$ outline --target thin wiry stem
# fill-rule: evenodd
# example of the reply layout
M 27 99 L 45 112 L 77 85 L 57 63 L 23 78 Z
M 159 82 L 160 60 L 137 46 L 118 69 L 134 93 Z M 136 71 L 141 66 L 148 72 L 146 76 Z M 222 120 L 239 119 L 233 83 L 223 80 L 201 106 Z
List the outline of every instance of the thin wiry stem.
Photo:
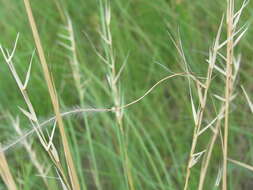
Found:
M 81 113 L 91 113 L 110 112 L 115 112 L 116 109 L 124 109 L 129 107 L 140 102 L 142 100 L 148 95 L 159 85 L 163 82 L 164 82 L 175 77 L 179 76 L 183 77 L 187 77 L 187 75 L 190 75 L 193 80 L 196 81 L 198 80 L 192 75 L 185 73 L 177 73 L 173 75 L 170 75 L 160 80 L 156 83 L 149 89 L 140 97 L 135 100 L 131 101 L 131 102 L 121 106 L 122 107 L 115 108 L 117 107 L 105 108 L 79 108 L 62 113 L 61 114 L 62 117 L 66 117 L 70 115 L 73 115 Z M 14 146 L 19 143 L 24 139 L 33 134 L 36 130 L 37 129 L 33 128 L 26 133 L 24 133 L 22 137 L 20 137 L 16 140 L 12 142 L 8 145 L 3 147 L 0 151 L 0 152 L 4 152 L 8 150 Z M 56 116 L 54 116 L 45 121 L 41 123 L 36 127 L 41 129 L 45 127 L 50 123 L 55 122 L 56 118 Z

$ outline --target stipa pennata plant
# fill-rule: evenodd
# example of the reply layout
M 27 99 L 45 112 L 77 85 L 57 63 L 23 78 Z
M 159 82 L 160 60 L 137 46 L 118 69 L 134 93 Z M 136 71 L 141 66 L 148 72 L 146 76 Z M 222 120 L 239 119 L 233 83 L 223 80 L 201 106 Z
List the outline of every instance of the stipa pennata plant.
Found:
M 246 31 L 246 27 L 237 28 L 242 12 L 248 2 L 246 0 L 238 12 L 233 13 L 234 1 L 228 1 L 228 11 L 227 15 L 228 35 L 227 39 L 222 42 L 221 38 L 222 28 L 224 25 L 224 21 L 221 22 L 215 41 L 209 52 L 207 73 L 204 79 L 195 77 L 189 71 L 181 42 L 176 46 L 182 58 L 185 65 L 185 72 L 172 75 L 164 78 L 151 87 L 143 96 L 129 103 L 124 105 L 119 80 L 125 64 L 119 65 L 115 55 L 113 39 L 111 32 L 111 12 L 109 4 L 100 1 L 101 21 L 101 28 L 100 35 L 102 39 L 102 50 L 96 52 L 100 59 L 105 63 L 107 70 L 107 77 L 113 103 L 113 107 L 105 108 L 78 108 L 64 113 L 60 113 L 58 100 L 52 79 L 47 68 L 46 62 L 36 27 L 30 10 L 27 1 L 25 1 L 28 8 L 28 14 L 43 67 L 55 111 L 55 116 L 43 122 L 38 122 L 38 118 L 26 90 L 29 83 L 32 61 L 28 67 L 28 71 L 24 83 L 19 77 L 15 69 L 13 58 L 15 51 L 2 50 L 5 60 L 9 67 L 19 87 L 25 101 L 27 105 L 27 109 L 19 108 L 22 112 L 29 120 L 33 128 L 27 134 L 20 133 L 20 138 L 16 143 L 24 139 L 30 134 L 36 132 L 43 147 L 52 157 L 53 162 L 59 163 L 57 150 L 53 143 L 55 131 L 59 125 L 62 134 L 66 158 L 68 164 L 69 180 L 67 176 L 61 168 L 56 166 L 56 171 L 62 185 L 62 189 L 78 189 L 79 187 L 77 178 L 68 146 L 61 117 L 78 113 L 84 117 L 87 112 L 112 112 L 114 117 L 117 128 L 117 135 L 119 143 L 115 147 L 120 156 L 124 173 L 126 189 L 134 189 L 137 184 L 133 175 L 132 171 L 136 171 L 137 176 L 139 171 L 132 170 L 131 162 L 128 153 L 128 141 L 124 123 L 124 109 L 139 102 L 155 88 L 159 84 L 175 76 L 187 76 L 189 83 L 191 108 L 193 113 L 194 127 L 193 140 L 187 165 L 187 169 L 185 183 L 185 189 L 189 189 L 189 184 L 191 177 L 191 171 L 194 166 L 202 160 L 198 190 L 203 190 L 213 150 L 217 138 L 220 137 L 222 141 L 223 164 L 220 168 L 216 183 L 217 186 L 223 177 L 223 188 L 226 190 L 227 160 L 242 166 L 250 168 L 249 166 L 229 158 L 227 154 L 228 150 L 227 144 L 229 123 L 230 104 L 236 96 L 234 90 L 240 63 L 240 57 L 235 58 L 233 50 L 236 46 Z M 75 39 L 72 22 L 69 16 L 66 16 L 66 22 L 65 33 L 59 34 L 60 44 L 69 51 L 68 56 L 73 77 L 81 107 L 85 107 L 83 102 L 85 97 L 83 77 L 78 60 Z M 88 147 L 89 145 L 93 164 L 92 172 L 95 183 L 97 189 L 102 189 L 101 176 L 96 164 L 96 156 L 94 153 L 92 139 L 90 130 L 87 124 Z M 214 72 L 218 73 L 226 80 L 225 91 L 224 95 L 214 95 L 210 92 L 211 85 L 214 78 Z M 208 102 L 208 98 L 212 95 L 220 101 L 219 110 L 215 116 L 211 119 L 205 117 Z M 166 167 L 161 173 L 156 167 L 155 162 L 153 162 L 150 153 L 149 156 L 161 188 L 166 189 L 167 185 L 164 182 L 163 172 L 168 177 L 168 172 Z M 211 136 L 208 146 L 200 150 L 197 150 L 200 136 L 208 132 L 211 132 Z M 50 124 L 50 132 L 46 133 L 43 129 L 47 129 L 45 124 Z M 198 103 L 196 103 L 194 95 L 197 94 Z M 219 64 L 218 59 L 222 60 L 224 64 Z M 225 132 L 222 133 L 222 126 L 225 126 Z M 191 80 L 194 81 L 195 86 L 193 87 Z M 225 55 L 224 50 L 228 52 Z M 197 91 L 193 93 L 194 88 Z
M 249 1 L 244 1 L 240 9 L 234 14 L 234 0 L 229 0 L 227 3 L 226 25 L 227 29 L 227 39 L 221 42 L 221 35 L 223 23 L 223 18 L 219 28 L 216 39 L 213 46 L 210 50 L 207 62 L 209 65 L 204 89 L 200 89 L 197 85 L 197 91 L 199 102 L 198 110 L 196 109 L 191 96 L 192 111 L 195 125 L 189 161 L 188 162 L 184 190 L 188 189 L 190 176 L 192 167 L 199 161 L 201 156 L 203 157 L 198 189 L 201 190 L 203 189 L 207 171 L 210 161 L 214 145 L 218 135 L 220 135 L 222 142 L 223 165 L 221 171 L 223 175 L 218 175 L 216 185 L 219 185 L 219 180 L 222 178 L 223 185 L 222 186 L 223 190 L 227 190 L 227 171 L 228 149 L 227 145 L 228 139 L 228 134 L 230 105 L 232 101 L 236 96 L 234 92 L 234 88 L 241 60 L 241 55 L 234 59 L 234 49 L 247 30 L 246 24 L 238 29 L 238 25 L 242 12 Z M 215 94 L 214 97 L 221 101 L 220 111 L 210 123 L 203 127 L 203 117 L 207 100 L 208 90 L 213 79 L 212 77 L 213 69 L 225 78 L 224 96 Z M 196 153 L 195 152 L 199 136 L 209 129 L 213 132 L 213 134 L 206 149 L 200 152 Z M 225 69 L 218 65 L 218 58 L 222 60 L 226 65 Z M 224 133 L 221 132 L 221 128 L 223 119 L 224 121 Z M 225 47 L 226 55 L 222 54 Z
M 40 128 L 40 124 L 39 123 L 38 118 L 31 102 L 28 94 L 26 90 L 29 81 L 31 69 L 32 61 L 30 63 L 24 84 L 19 77 L 12 60 L 16 49 L 18 39 L 18 35 L 15 42 L 14 47 L 10 54 L 9 50 L 4 50 L 1 45 L 1 51 L 6 62 L 15 80 L 24 99 L 29 111 L 24 110 L 26 109 L 20 108 L 23 113 L 30 121 L 36 132 L 39 138 L 40 142 L 44 148 L 49 154 L 50 158 L 51 158 L 62 177 L 64 182 L 69 190 L 71 185 L 68 185 L 68 180 L 64 173 L 62 165 L 61 165 L 57 151 L 53 143 L 53 139 L 55 130 L 57 123 L 60 129 L 61 136 L 62 138 L 62 142 L 68 167 L 68 171 L 71 183 L 72 189 L 80 189 L 72 158 L 69 147 L 66 135 L 64 129 L 63 123 L 59 109 L 59 104 L 55 90 L 49 72 L 43 50 L 41 45 L 39 36 L 33 16 L 29 2 L 30 1 L 24 1 L 28 16 L 32 29 L 32 30 L 38 51 L 46 81 L 48 86 L 49 92 L 56 115 L 56 119 L 54 125 L 51 135 L 46 136 Z
M 61 140 L 63 147 L 65 159 L 66 161 L 68 174 L 72 189 L 79 190 L 80 186 L 77 174 L 72 155 L 70 150 L 69 143 L 68 141 L 66 132 L 65 132 L 63 120 L 60 111 L 60 107 L 58 98 L 56 90 L 53 82 L 52 77 L 50 74 L 47 62 L 45 56 L 43 48 L 41 42 L 39 34 L 33 15 L 29 0 L 24 0 L 24 4 L 26 9 L 27 16 L 30 24 L 34 40 L 38 53 L 44 76 L 47 85 L 50 98 L 56 118 L 56 123 L 55 123 L 58 127 L 60 132 Z M 66 181 L 66 177 L 64 180 Z
M 186 190 L 188 187 L 190 177 L 191 173 L 191 169 L 199 160 L 205 153 L 206 149 L 201 151 L 197 153 L 195 152 L 199 136 L 200 136 L 206 131 L 212 127 L 212 125 L 219 117 L 220 119 L 220 115 L 219 115 L 213 120 L 208 124 L 205 126 L 203 126 L 204 114 L 206 107 L 208 99 L 209 91 L 213 77 L 212 79 L 213 74 L 213 70 L 217 68 L 216 63 L 218 55 L 219 56 L 218 52 L 218 48 L 220 43 L 220 38 L 222 26 L 222 22 L 221 22 L 213 47 L 210 48 L 209 54 L 209 58 L 207 59 L 208 67 L 207 73 L 205 81 L 203 85 L 197 85 L 197 91 L 199 102 L 198 110 L 194 104 L 191 90 L 191 86 L 190 89 L 190 96 L 193 115 L 194 123 L 195 125 L 193 134 L 193 138 L 191 148 L 190 155 L 187 167 L 187 171 L 185 180 L 185 184 L 184 189 Z M 178 48 L 181 56 L 184 56 L 182 49 L 183 48 Z M 185 58 L 182 60 L 186 60 Z
M 135 190 L 131 167 L 131 162 L 128 155 L 127 135 L 126 135 L 123 124 L 123 109 L 119 109 L 122 105 L 122 97 L 119 86 L 119 79 L 122 72 L 126 63 L 121 65 L 120 69 L 117 71 L 117 62 L 114 54 L 113 43 L 110 26 L 111 24 L 111 10 L 110 5 L 108 1 L 102 2 L 104 1 L 99 1 L 100 5 L 100 9 L 101 27 L 100 34 L 102 41 L 103 53 L 100 55 L 105 65 L 106 63 L 108 73 L 107 74 L 107 79 L 111 92 L 111 94 L 115 109 L 115 116 L 117 124 L 118 129 L 116 129 L 118 138 L 119 146 L 119 152 L 122 159 L 124 175 L 125 177 L 127 189 Z
M 66 25 L 62 28 L 65 29 L 58 34 L 59 38 L 58 44 L 59 43 L 62 47 L 66 49 L 68 53 L 67 56 L 72 72 L 72 78 L 73 76 L 75 86 L 78 93 L 78 97 L 80 104 L 79 106 L 84 107 L 85 107 L 84 101 L 85 103 L 84 97 L 85 87 L 86 81 L 83 81 L 83 75 L 81 75 L 81 71 L 80 64 L 78 60 L 76 44 L 74 31 L 72 21 L 70 17 L 66 12 L 65 15 Z M 102 188 L 96 159 L 91 131 L 90 127 L 87 123 L 87 119 L 85 114 L 84 111 L 81 115 L 84 119 L 87 131 L 88 141 L 88 146 L 90 150 L 92 163 L 92 175 L 96 186 L 99 190 Z M 94 111 L 95 113 L 95 108 Z
M 59 38 L 59 39 L 58 43 L 69 52 L 66 57 L 68 58 L 70 65 L 72 73 L 73 79 L 74 79 L 74 83 L 78 92 L 79 97 L 80 101 L 83 101 L 84 97 L 84 92 L 85 82 L 83 82 L 83 78 L 81 74 L 80 64 L 78 60 L 76 44 L 74 31 L 72 21 L 69 15 L 67 13 L 65 14 L 66 20 L 66 25 L 62 27 L 64 30 L 58 34 Z
M 40 124 L 36 112 L 30 99 L 30 97 L 27 91 L 27 87 L 30 77 L 32 62 L 32 57 L 31 59 L 25 79 L 25 82 L 22 82 L 16 70 L 14 65 L 13 60 L 12 60 L 16 50 L 17 44 L 19 38 L 19 34 L 18 34 L 12 50 L 11 53 L 6 49 L 5 51 L 1 45 L 0 48 L 1 51 L 5 61 L 9 68 L 22 95 L 28 109 L 28 111 L 20 107 L 19 108 L 23 114 L 27 117 L 34 129 L 38 137 L 41 144 L 46 151 L 64 179 L 64 180 L 67 184 L 67 179 L 64 173 L 62 165 L 61 165 L 57 149 L 55 147 L 53 141 L 54 134 L 56 126 L 56 122 L 54 122 L 54 125 L 51 132 L 50 131 L 50 135 L 45 135 L 41 128 L 40 129 Z

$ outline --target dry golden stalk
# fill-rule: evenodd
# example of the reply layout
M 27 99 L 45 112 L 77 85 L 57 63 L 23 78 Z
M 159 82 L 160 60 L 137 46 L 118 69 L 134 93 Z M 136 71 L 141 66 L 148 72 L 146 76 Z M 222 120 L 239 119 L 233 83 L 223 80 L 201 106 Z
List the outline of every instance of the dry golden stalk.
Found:
M 63 121 L 60 112 L 59 103 L 56 91 L 53 84 L 46 60 L 42 46 L 40 38 L 35 21 L 33 15 L 29 0 L 24 0 L 24 2 L 28 18 L 32 31 L 34 39 L 35 42 L 42 67 L 44 75 L 47 85 L 51 100 L 56 117 L 56 121 L 57 121 L 61 136 L 66 160 L 68 168 L 68 171 L 72 187 L 72 189 L 76 190 L 80 190 L 80 186 L 75 168 L 69 146 L 66 133 L 65 133 Z
M 251 171 L 253 171 L 253 166 L 249 165 L 239 161 L 229 158 L 228 157 L 228 161 L 230 161 L 230 162 L 242 167 L 247 169 Z
M 225 112 L 224 133 L 224 140 L 223 145 L 224 143 L 223 158 L 223 165 L 222 186 L 222 190 L 227 190 L 227 168 L 228 148 L 228 135 L 229 119 L 229 115 L 230 99 L 232 92 L 232 81 L 233 69 L 232 71 L 233 66 L 234 54 L 233 56 L 234 42 L 234 30 L 233 26 L 234 22 L 234 0 L 228 0 L 227 3 L 228 3 L 227 8 L 227 40 L 228 38 L 227 46 L 226 67 L 226 80 L 225 101 Z
M 15 182 L 11 173 L 7 162 L 5 156 L 3 152 L 0 152 L 0 174 L 2 178 L 8 189 L 9 190 L 17 190 L 17 188 Z M 1 145 L 0 147 L 1 149 Z

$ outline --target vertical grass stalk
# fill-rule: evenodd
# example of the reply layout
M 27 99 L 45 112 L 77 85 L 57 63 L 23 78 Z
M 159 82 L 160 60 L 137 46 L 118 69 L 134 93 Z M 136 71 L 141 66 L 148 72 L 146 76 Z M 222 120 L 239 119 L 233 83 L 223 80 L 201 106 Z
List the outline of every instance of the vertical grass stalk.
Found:
M 228 148 L 228 143 L 229 113 L 230 101 L 232 86 L 233 59 L 234 39 L 234 30 L 233 26 L 234 14 L 234 0 L 227 0 L 227 41 L 228 39 L 227 46 L 226 67 L 226 75 L 225 104 L 225 111 L 224 132 L 224 136 L 223 141 L 224 139 L 223 145 L 224 143 L 223 158 L 223 173 L 222 177 L 223 181 L 222 186 L 222 190 L 227 190 L 227 168 Z
M 0 152 L 0 176 L 1 176 L 3 181 L 6 185 L 8 190 L 17 190 L 17 187 L 15 182 L 11 173 L 7 162 L 5 157 L 4 152 Z M 0 147 L 1 149 L 1 144 Z
M 117 73 L 116 68 L 115 59 L 113 51 L 113 46 L 111 32 L 110 28 L 111 18 L 111 12 L 109 3 L 106 0 L 104 4 L 101 0 L 100 1 L 101 20 L 102 28 L 101 35 L 104 43 L 103 44 L 105 56 L 104 60 L 108 67 L 108 73 L 107 77 L 111 91 L 112 96 L 114 103 L 115 110 L 115 115 L 117 123 L 118 128 L 119 126 L 119 132 L 117 128 L 116 130 L 120 133 L 118 133 L 120 152 L 121 155 L 123 160 L 123 168 L 127 183 L 128 189 L 129 187 L 131 190 L 135 190 L 131 169 L 131 163 L 128 155 L 127 146 L 127 137 L 124 131 L 123 124 L 123 109 L 120 109 L 121 105 L 121 101 L 120 92 L 118 85 L 117 85 L 119 77 L 120 77 L 121 71 L 124 65 L 122 65 L 122 68 Z
M 65 132 L 63 121 L 60 112 L 59 103 L 57 95 L 48 67 L 44 53 L 41 42 L 40 38 L 35 21 L 33 15 L 29 0 L 24 0 L 24 4 L 26 9 L 26 11 L 31 28 L 36 46 L 42 67 L 44 75 L 47 85 L 51 100 L 56 117 L 56 120 L 60 131 L 65 157 L 67 164 L 69 177 L 71 182 L 72 188 L 74 190 L 80 190 L 80 187 L 75 167 L 73 161 L 68 142 L 67 136 Z

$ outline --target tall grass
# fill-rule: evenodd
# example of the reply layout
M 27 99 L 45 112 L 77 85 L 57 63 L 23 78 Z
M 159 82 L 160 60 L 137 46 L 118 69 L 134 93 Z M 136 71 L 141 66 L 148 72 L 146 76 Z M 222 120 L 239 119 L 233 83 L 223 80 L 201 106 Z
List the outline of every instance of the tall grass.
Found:
M 46 60 L 43 49 L 41 43 L 39 35 L 33 15 L 29 0 L 24 0 L 24 2 L 29 21 L 32 31 L 34 39 L 40 60 L 43 70 L 44 75 L 47 85 L 51 100 L 54 110 L 56 116 L 56 120 L 59 127 L 62 140 L 62 144 L 64 149 L 65 156 L 67 164 L 68 172 L 71 183 L 73 189 L 79 190 L 80 188 L 79 182 L 78 179 L 73 161 L 70 150 L 62 118 L 60 113 L 59 106 L 58 98 L 50 75 Z
M 253 171 L 252 166 L 237 158 L 238 151 L 234 130 L 243 130 L 237 121 L 236 112 L 244 107 L 238 104 L 244 101 L 240 99 L 242 92 L 251 111 L 253 110 L 251 99 L 243 86 L 241 91 L 237 87 L 241 82 L 240 76 L 244 61 L 244 55 L 236 56 L 238 52 L 245 52 L 237 47 L 248 29 L 247 25 L 240 25 L 248 0 L 243 1 L 239 9 L 236 8 L 239 3 L 229 0 L 220 4 L 221 12 L 226 12 L 226 16 L 209 12 L 201 2 L 189 3 L 183 0 L 170 3 L 163 0 L 157 0 L 160 4 L 149 2 L 135 3 L 136 10 L 129 1 L 110 2 L 102 0 L 75 3 L 55 0 L 53 5 L 57 11 L 51 14 L 56 30 L 46 33 L 41 25 L 38 6 L 48 4 L 41 2 L 32 8 L 29 0 L 24 0 L 24 5 L 30 28 L 26 27 L 27 32 L 31 29 L 36 49 L 32 55 L 28 66 L 18 65 L 24 33 L 18 33 L 12 51 L 0 46 L 3 58 L 23 98 L 18 103 L 18 107 L 22 114 L 15 119 L 11 115 L 8 119 L 16 132 L 18 137 L 11 138 L 8 143 L 3 145 L 0 151 L 0 175 L 7 189 L 35 189 L 39 188 L 76 190 L 83 189 L 120 189 L 124 190 L 153 189 L 169 190 L 176 189 L 223 189 L 243 189 L 244 175 L 240 175 L 238 166 Z M 184 8 L 188 7 L 202 10 L 215 20 L 211 23 L 199 24 L 200 28 L 191 27 L 195 13 L 188 10 L 193 15 L 184 15 Z M 193 48 L 201 46 L 209 36 L 206 31 L 205 36 L 198 35 L 198 30 L 208 31 L 209 27 L 216 31 L 215 38 L 207 53 Z M 13 148 L 18 144 L 22 144 L 31 163 L 20 163 L 18 150 Z M 152 19 L 163 20 L 151 11 L 156 10 L 170 20 L 168 24 L 158 22 L 165 27 L 160 30 Z M 180 22 L 179 36 L 175 38 L 172 31 L 173 18 L 177 18 Z M 74 15 L 81 10 L 86 6 L 91 8 L 85 10 L 91 15 L 87 21 Z M 53 106 L 53 111 L 39 99 L 35 96 L 42 97 Z M 24 171 L 15 172 L 14 159 Z M 151 16 L 142 23 L 139 17 L 147 14 Z M 46 115 L 49 119 L 44 119 L 43 108 L 54 115 Z M 5 153 L 16 155 L 7 162 Z M 187 32 L 195 36 L 194 39 L 185 38 Z M 180 19 L 174 13 L 183 9 Z M 54 36 L 46 43 L 46 39 L 52 32 Z M 236 174 L 240 176 L 238 181 L 232 180 Z M 25 77 L 20 75 L 27 67 Z M 30 140 L 34 133 L 38 139 Z M 37 89 L 41 89 L 41 94 L 35 93 Z M 242 112 L 246 116 L 250 115 L 246 111 Z M 24 126 L 32 127 L 25 131 Z M 219 27 L 217 21 L 222 17 Z M 40 144 L 45 152 L 40 151 Z M 42 81 L 40 73 L 45 77 Z M 50 46 L 50 40 L 55 42 Z M 40 67 L 35 64 L 40 61 Z M 205 57 L 206 64 L 202 64 Z M 34 85 L 38 79 L 38 86 Z M 11 5 L 5 2 L 6 7 Z M 178 67 L 174 63 L 179 62 Z M 232 173 L 236 169 L 237 174 Z M 201 18 L 202 13 L 198 12 Z

